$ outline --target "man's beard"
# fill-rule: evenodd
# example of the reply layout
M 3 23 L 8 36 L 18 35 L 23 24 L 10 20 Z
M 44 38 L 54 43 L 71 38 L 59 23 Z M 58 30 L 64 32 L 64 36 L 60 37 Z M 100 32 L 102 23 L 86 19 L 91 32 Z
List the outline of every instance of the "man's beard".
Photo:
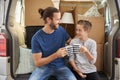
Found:
M 56 25 L 52 23 L 50 25 L 51 29 L 56 30 L 58 29 Z

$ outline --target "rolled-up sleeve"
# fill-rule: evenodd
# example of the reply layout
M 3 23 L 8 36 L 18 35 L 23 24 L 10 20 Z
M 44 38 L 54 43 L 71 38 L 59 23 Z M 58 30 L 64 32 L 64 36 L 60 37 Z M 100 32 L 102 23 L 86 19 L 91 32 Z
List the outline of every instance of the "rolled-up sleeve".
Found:
M 41 48 L 36 38 L 37 37 L 32 37 L 31 43 L 32 45 L 31 44 L 32 48 L 32 53 L 37 53 L 41 52 Z

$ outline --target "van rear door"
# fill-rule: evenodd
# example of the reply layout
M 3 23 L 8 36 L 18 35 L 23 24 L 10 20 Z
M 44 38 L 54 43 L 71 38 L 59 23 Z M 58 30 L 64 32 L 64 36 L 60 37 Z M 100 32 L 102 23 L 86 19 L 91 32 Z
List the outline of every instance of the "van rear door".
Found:
M 15 72 L 17 68 L 19 61 L 19 47 L 17 47 L 18 45 L 17 36 L 14 35 L 11 30 L 11 27 L 13 27 L 15 10 L 16 6 L 17 0 L 0 0 L 0 28 L 1 26 L 0 31 L 1 31 L 0 34 L 1 34 L 3 33 L 6 39 L 7 44 L 6 45 L 6 53 L 2 54 L 2 57 L 4 54 L 4 57 L 1 58 L 5 58 L 9 57 L 9 59 L 5 61 L 0 61 L 5 63 L 1 64 L 0 65 L 3 65 L 0 67 L 1 69 L 1 73 L 2 71 L 5 72 L 5 70 L 3 69 L 10 70 L 10 73 L 13 78 L 15 77 Z M 0 79 L 4 80 L 8 79 L 8 80 L 11 78 L 7 78 L 8 76 L 6 75 L 6 78 L 2 79 L 4 78 L 0 78 Z M 10 66 L 8 67 L 4 66 L 5 64 L 9 64 L 10 62 Z
M 10 69 L 11 75 L 14 79 L 17 75 L 15 73 L 18 66 L 19 60 L 19 53 L 20 53 L 19 49 L 18 38 L 14 33 L 12 30 L 14 29 L 12 29 L 14 25 L 15 12 L 16 6 L 18 0 L 9 0 L 9 5 L 7 15 L 6 17 L 7 19 L 6 23 L 7 22 L 8 37 L 8 53 L 10 53 Z
M 120 0 L 115 0 L 116 2 L 117 9 L 118 13 L 117 12 L 118 16 L 118 21 L 117 19 L 118 25 L 118 29 L 115 36 L 114 43 L 113 42 L 114 46 L 113 45 L 114 48 L 115 57 L 114 64 L 114 68 L 113 66 L 114 70 L 114 77 L 113 75 L 114 79 L 115 80 L 119 80 L 120 78 L 120 21 L 119 23 L 120 19 Z
M 106 32 L 106 36 L 105 36 L 106 38 L 105 47 L 104 51 L 105 49 L 104 58 L 104 70 L 107 75 L 109 79 L 110 80 L 119 80 L 114 78 L 119 76 L 120 76 L 120 75 L 118 75 L 119 71 L 118 72 L 119 68 L 117 66 L 116 68 L 116 63 L 118 63 L 118 61 L 116 61 L 118 53 L 117 48 L 118 44 L 117 46 L 117 39 L 120 34 L 119 19 L 120 19 L 119 14 L 120 14 L 119 11 L 120 13 L 119 9 L 120 10 L 118 5 L 120 4 L 119 2 L 120 2 L 119 0 L 108 0 L 107 3 L 108 10 L 108 14 L 105 16 L 109 19 L 106 19 L 110 21 L 105 21 L 109 23 L 106 23 L 106 29 L 107 27 Z M 118 76 L 116 76 L 117 74 Z M 111 16 L 108 16 L 109 15 Z

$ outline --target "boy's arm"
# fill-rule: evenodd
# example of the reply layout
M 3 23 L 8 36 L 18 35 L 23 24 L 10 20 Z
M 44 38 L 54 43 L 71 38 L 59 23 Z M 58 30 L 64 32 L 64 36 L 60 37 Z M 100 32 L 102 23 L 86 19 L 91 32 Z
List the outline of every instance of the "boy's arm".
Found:
M 94 60 L 94 56 L 88 51 L 90 50 L 86 50 L 85 53 L 87 57 L 89 60 L 90 61 Z
M 70 61 L 70 63 L 75 71 L 77 72 L 80 77 L 81 75 L 81 78 L 86 78 L 86 74 L 85 76 L 77 67 L 74 61 Z
M 82 46 L 80 49 L 80 52 L 82 52 L 86 54 L 87 58 L 91 61 L 95 58 L 93 56 L 86 47 Z
M 80 51 L 84 53 L 87 57 L 89 61 L 93 64 L 96 62 L 97 54 L 96 48 L 97 48 L 96 42 L 94 42 L 93 44 L 92 42 L 91 49 L 89 51 L 86 47 L 82 46 L 80 49 Z

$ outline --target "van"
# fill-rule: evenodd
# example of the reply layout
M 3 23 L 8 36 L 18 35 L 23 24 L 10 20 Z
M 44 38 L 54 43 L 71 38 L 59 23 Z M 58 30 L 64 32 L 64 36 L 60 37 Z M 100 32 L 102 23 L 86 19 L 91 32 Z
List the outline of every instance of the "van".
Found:
M 36 68 L 33 61 L 31 50 L 31 39 L 35 32 L 43 27 L 44 27 L 44 23 L 42 19 L 40 17 L 38 13 L 38 9 L 41 8 L 45 8 L 49 6 L 53 6 L 57 8 L 61 11 L 62 17 L 66 11 L 72 13 L 73 19 L 74 20 L 72 23 L 66 22 L 68 23 L 61 23 L 61 24 L 73 39 L 74 37 L 74 25 L 75 27 L 77 21 L 81 19 L 89 20 L 93 25 L 93 27 L 89 37 L 94 38 L 97 43 L 97 52 L 98 54 L 96 64 L 95 64 L 97 68 L 99 74 L 101 78 L 101 80 L 120 80 L 120 27 L 120 22 L 119 24 L 120 16 L 120 0 L 0 0 L 0 80 L 28 80 L 33 70 Z M 53 76 L 49 79 L 52 80 L 56 80 Z

